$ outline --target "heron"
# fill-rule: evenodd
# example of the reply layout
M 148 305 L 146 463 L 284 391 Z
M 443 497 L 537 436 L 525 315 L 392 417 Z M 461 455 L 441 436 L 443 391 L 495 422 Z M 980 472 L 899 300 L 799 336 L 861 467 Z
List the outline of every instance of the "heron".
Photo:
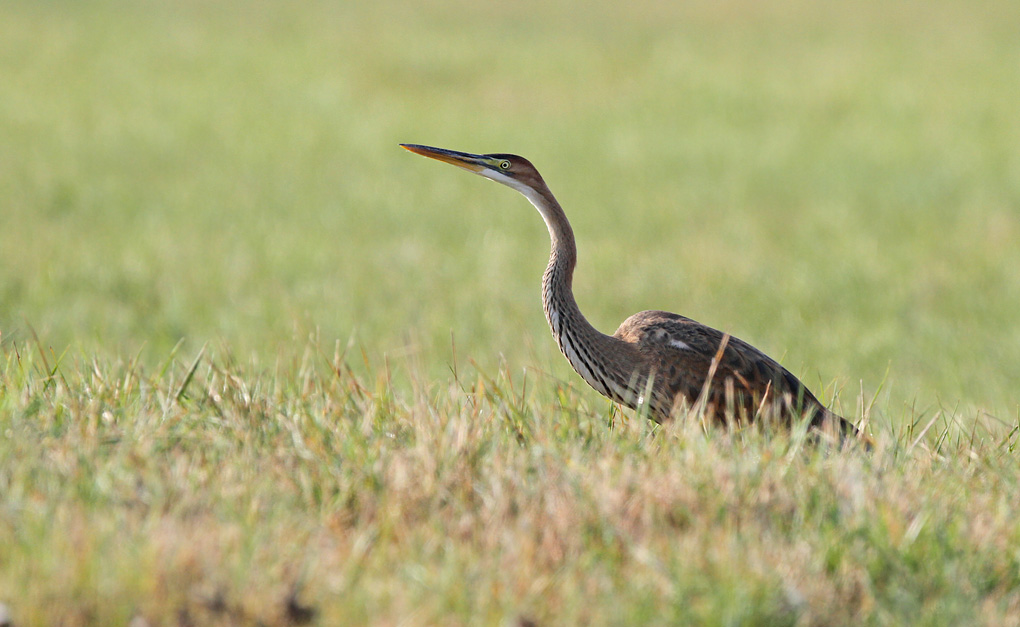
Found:
M 558 347 L 578 375 L 595 390 L 611 400 L 643 413 L 659 424 L 685 411 L 695 410 L 707 423 L 740 424 L 758 420 L 775 420 L 788 426 L 799 420 L 807 420 L 810 429 L 834 435 L 842 441 L 861 435 L 851 422 L 829 410 L 795 375 L 751 344 L 681 315 L 662 311 L 642 311 L 627 318 L 611 336 L 596 330 L 581 312 L 573 295 L 572 282 L 577 259 L 576 241 L 566 214 L 537 169 L 525 158 L 510 154 L 474 154 L 415 144 L 399 144 L 408 151 L 458 167 L 514 189 L 530 201 L 542 217 L 550 235 L 551 249 L 542 284 L 544 314 Z

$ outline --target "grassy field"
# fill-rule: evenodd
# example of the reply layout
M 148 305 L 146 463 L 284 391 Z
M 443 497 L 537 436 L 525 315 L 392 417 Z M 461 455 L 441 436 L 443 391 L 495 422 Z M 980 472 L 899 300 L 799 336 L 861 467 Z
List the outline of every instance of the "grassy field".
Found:
M 17 625 L 196 624 L 1020 624 L 1020 115 L 1020 7 L 1014 2 L 816 2 L 447 3 L 13 1 L 0 4 L 0 598 Z M 804 446 L 802 434 L 704 432 L 692 422 L 653 428 L 587 390 L 558 353 L 542 318 L 538 286 L 549 244 L 543 222 L 518 194 L 399 150 L 399 141 L 525 155 L 539 167 L 567 210 L 578 238 L 577 301 L 604 332 L 641 308 L 677 311 L 746 339 L 778 358 L 839 412 L 870 424 L 878 450 L 832 452 Z

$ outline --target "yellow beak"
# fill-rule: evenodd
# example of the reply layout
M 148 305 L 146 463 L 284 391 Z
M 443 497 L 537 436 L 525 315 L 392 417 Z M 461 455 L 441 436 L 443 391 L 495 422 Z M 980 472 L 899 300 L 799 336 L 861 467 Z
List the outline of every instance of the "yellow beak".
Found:
M 490 158 L 484 156 L 438 148 L 420 145 L 410 144 L 400 144 L 400 146 L 409 151 L 423 156 L 454 165 L 475 173 L 479 173 L 488 167 L 492 167 L 489 164 Z

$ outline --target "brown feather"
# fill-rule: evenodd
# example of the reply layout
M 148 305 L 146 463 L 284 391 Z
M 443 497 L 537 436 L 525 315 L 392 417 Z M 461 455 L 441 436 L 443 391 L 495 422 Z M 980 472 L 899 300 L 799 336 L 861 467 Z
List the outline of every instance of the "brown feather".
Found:
M 653 378 L 652 410 L 658 420 L 665 420 L 684 404 L 690 409 L 701 401 L 709 418 L 719 422 L 730 420 L 745 422 L 764 415 L 778 417 L 789 424 L 790 419 L 811 413 L 812 426 L 821 427 L 832 421 L 840 433 L 853 434 L 857 429 L 844 419 L 828 411 L 799 379 L 778 363 L 748 343 L 683 316 L 663 311 L 644 311 L 629 317 L 613 336 L 636 347 L 644 363 L 642 371 Z M 717 364 L 712 380 L 706 389 L 706 380 L 725 337 L 726 343 Z

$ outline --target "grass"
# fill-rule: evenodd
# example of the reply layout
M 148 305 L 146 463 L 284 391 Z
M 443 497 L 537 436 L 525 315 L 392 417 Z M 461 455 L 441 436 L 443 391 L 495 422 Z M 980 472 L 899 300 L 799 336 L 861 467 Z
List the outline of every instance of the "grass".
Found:
M 1020 533 L 1015 521 L 1020 482 L 1016 431 L 999 440 L 981 432 L 972 440 L 950 425 L 881 439 L 877 453 L 827 451 L 804 445 L 803 434 L 780 438 L 753 431 L 702 433 L 692 422 L 659 429 L 619 414 L 608 423 L 600 402 L 590 407 L 584 391 L 545 378 L 517 381 L 505 369 L 489 374 L 467 367 L 445 384 L 420 380 L 402 394 L 384 367 L 370 380 L 356 376 L 339 350 L 331 356 L 311 347 L 298 359 L 268 371 L 208 357 L 150 374 L 135 364 L 65 363 L 47 377 L 39 357 L 8 353 L 3 382 L 3 502 L 0 582 L 23 624 L 122 624 L 139 615 L 163 624 L 289 624 L 308 611 L 322 624 L 486 622 L 729 624 L 1003 624 L 1020 609 Z
M 18 624 L 202 623 L 546 623 L 1009 624 L 1020 611 L 1016 381 L 1020 379 L 1020 158 L 1018 11 L 1012 2 L 775 2 L 576 4 L 176 2 L 5 2 L 0 14 L 0 597 Z M 595 325 L 607 331 L 640 308 L 678 311 L 751 341 L 776 357 L 844 414 L 869 420 L 878 443 L 875 455 L 805 449 L 797 435 L 703 432 L 682 423 L 655 430 L 584 389 L 554 347 L 540 313 L 538 282 L 548 245 L 542 222 L 516 194 L 398 150 L 407 140 L 470 151 L 514 151 L 534 160 L 569 212 L 579 241 L 576 297 Z

